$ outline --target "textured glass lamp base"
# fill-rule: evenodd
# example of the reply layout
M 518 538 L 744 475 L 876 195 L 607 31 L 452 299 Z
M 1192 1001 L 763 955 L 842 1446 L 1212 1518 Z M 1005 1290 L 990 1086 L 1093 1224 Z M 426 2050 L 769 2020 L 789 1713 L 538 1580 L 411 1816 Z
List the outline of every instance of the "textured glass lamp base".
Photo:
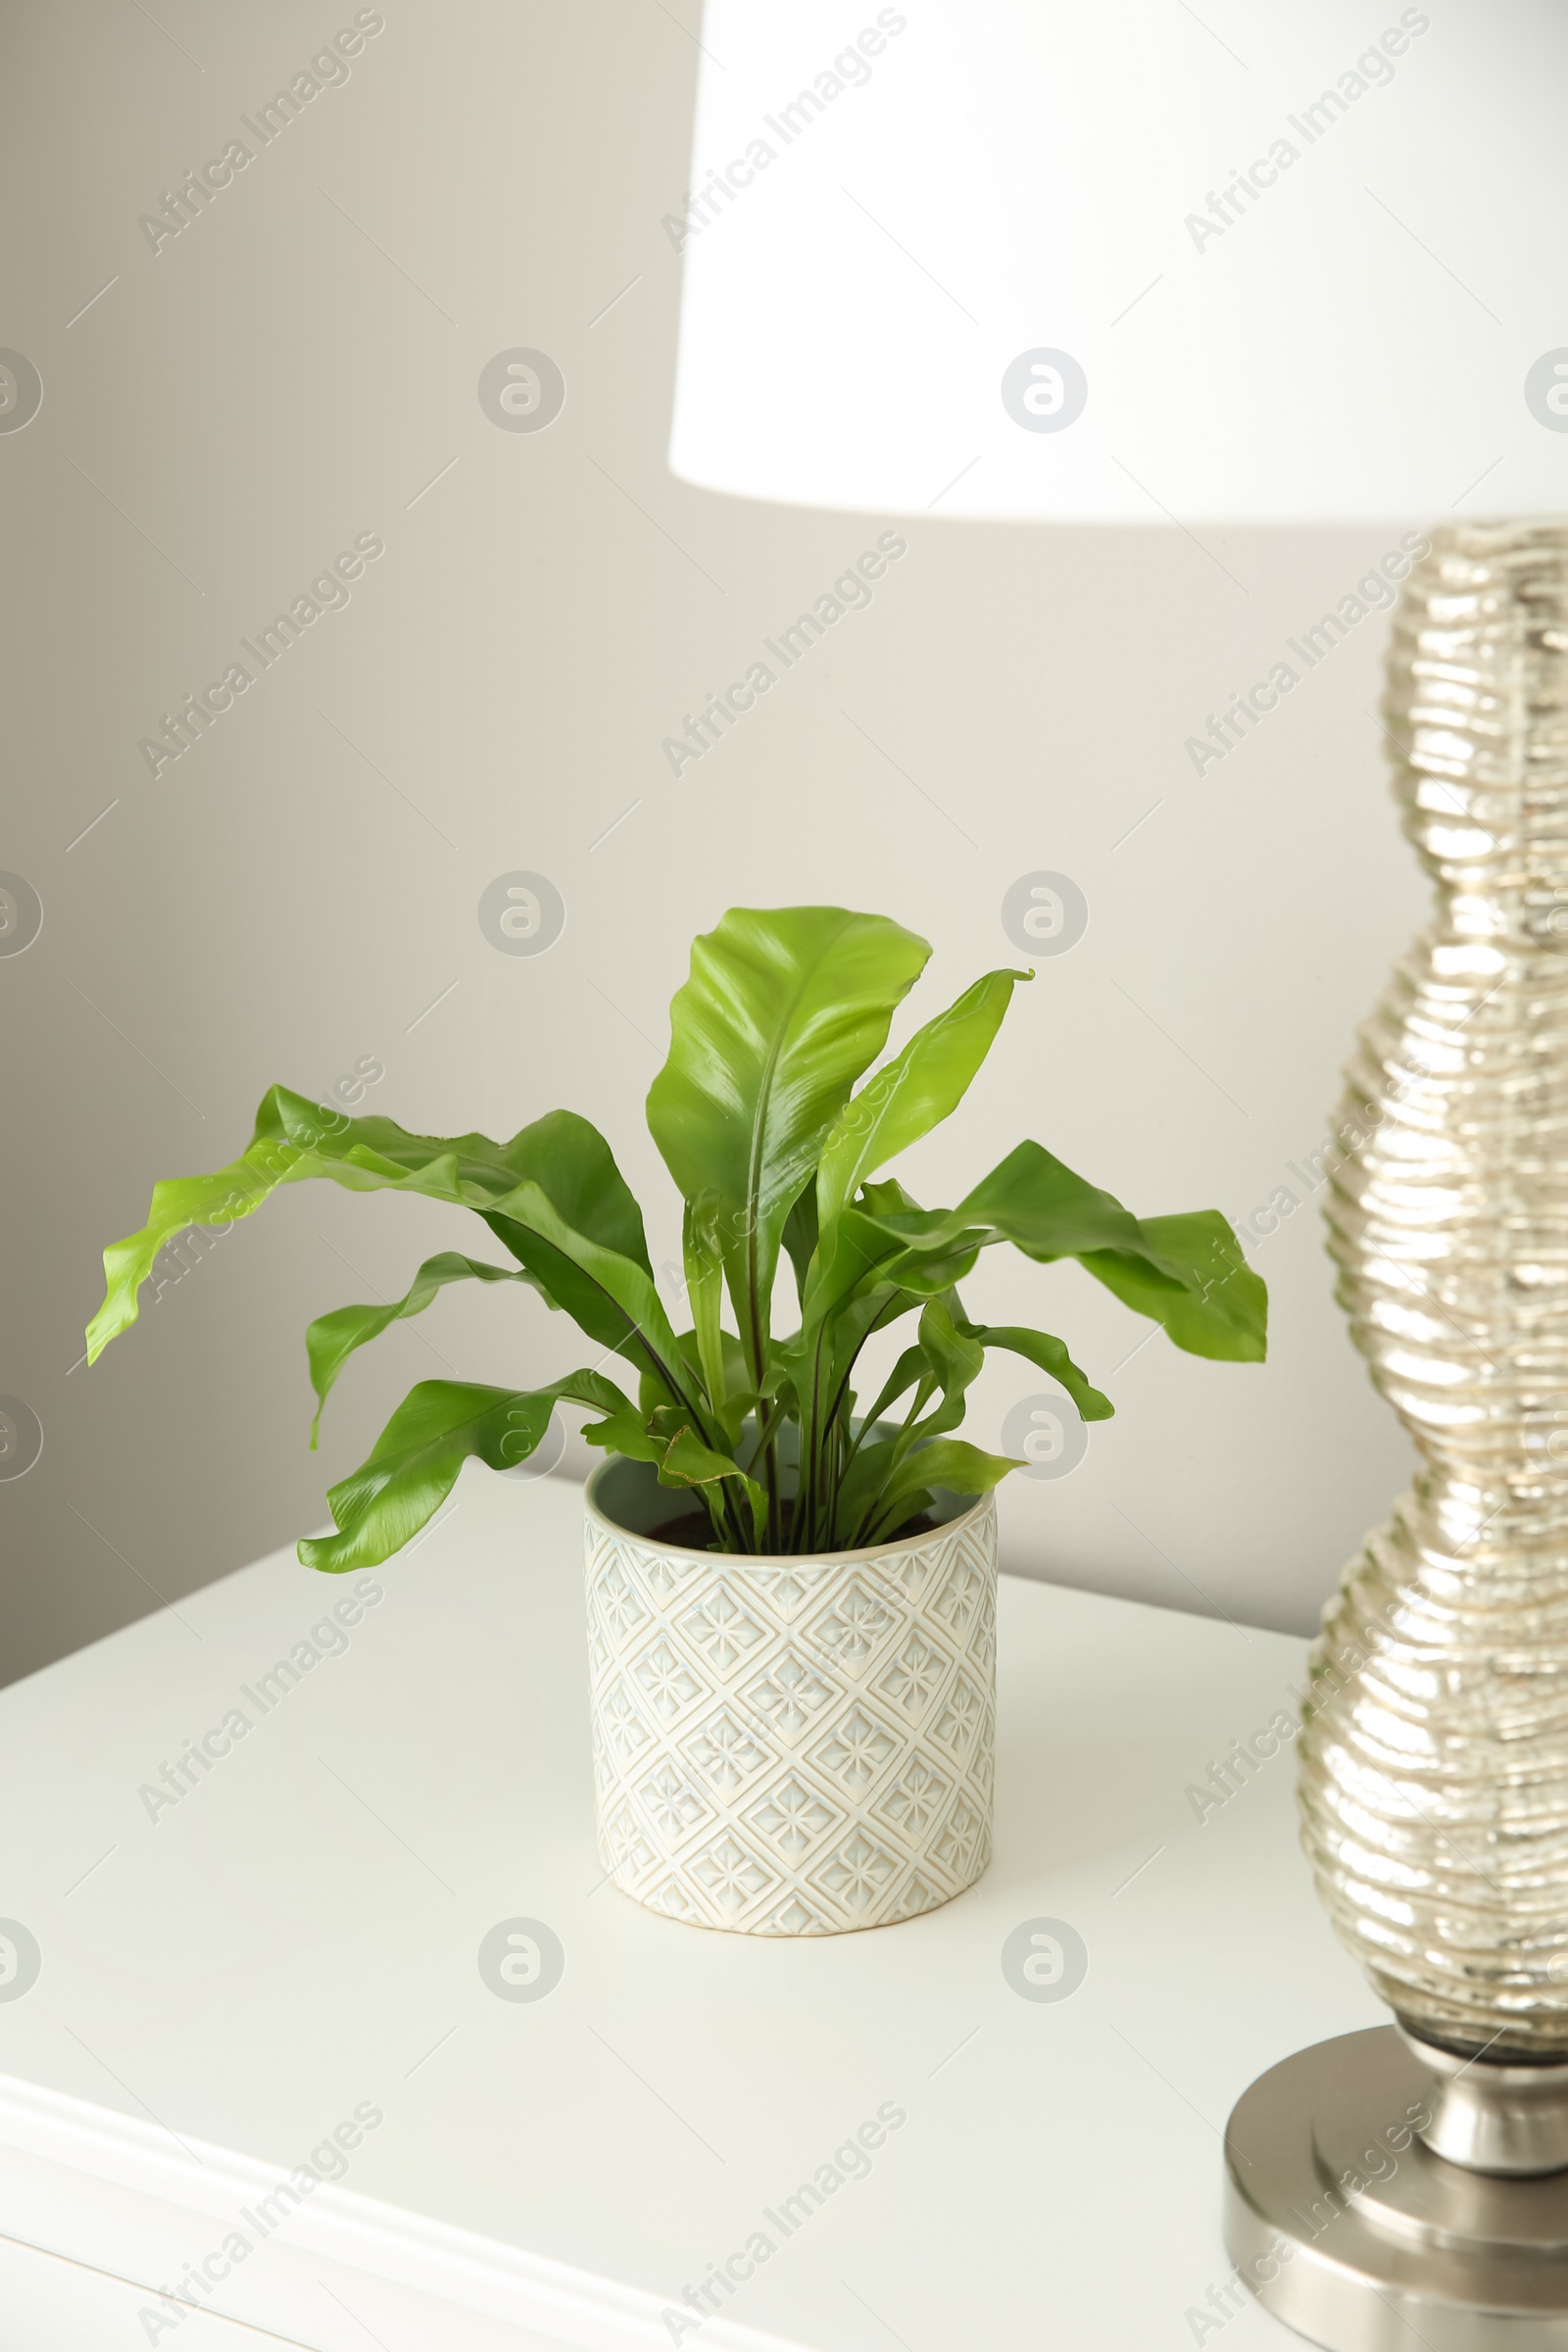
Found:
M 1259 2078 L 1236 2104 L 1226 2134 L 1226 2243 L 1241 2279 L 1278 2320 L 1334 2352 L 1568 2352 L 1568 2170 L 1529 2172 L 1523 2167 L 1568 2160 L 1568 2067 L 1491 2066 L 1425 2047 L 1390 2026 L 1339 2037 L 1298 2052 Z M 1494 2171 L 1437 2155 L 1427 2140 L 1485 2153 Z
M 1355 1342 L 1421 1456 L 1411 1490 L 1347 1571 L 1311 1658 L 1312 1690 L 1298 1746 L 1303 1840 L 1334 1928 L 1396 2017 L 1428 2040 L 1497 2059 L 1568 2062 L 1568 521 L 1447 525 L 1406 581 L 1394 631 L 1385 719 L 1406 829 L 1437 884 L 1433 913 L 1360 1036 L 1324 1161 L 1330 1241 Z

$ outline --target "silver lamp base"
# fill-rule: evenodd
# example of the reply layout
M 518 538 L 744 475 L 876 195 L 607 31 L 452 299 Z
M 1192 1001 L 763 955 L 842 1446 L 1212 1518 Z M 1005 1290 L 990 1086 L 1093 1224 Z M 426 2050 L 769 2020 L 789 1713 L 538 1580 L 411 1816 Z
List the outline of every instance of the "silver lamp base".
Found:
M 1295 2054 L 1257 2080 L 1237 2103 L 1226 2132 L 1226 2240 L 1240 2282 L 1284 2323 L 1332 2352 L 1568 2352 L 1568 2064 L 1494 2064 L 1433 2047 L 1391 2025 L 1335 2038 Z

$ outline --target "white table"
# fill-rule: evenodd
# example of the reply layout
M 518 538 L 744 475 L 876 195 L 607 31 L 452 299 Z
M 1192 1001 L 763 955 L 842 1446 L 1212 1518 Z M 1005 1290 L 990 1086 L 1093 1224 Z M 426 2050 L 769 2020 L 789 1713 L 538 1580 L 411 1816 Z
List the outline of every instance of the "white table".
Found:
M 1300 2043 L 1384 2019 L 1321 1917 L 1295 1841 L 1290 1749 L 1200 1823 L 1187 1788 L 1290 1700 L 1305 1645 L 1274 1635 L 1005 1578 L 1001 1606 L 997 1856 L 980 1886 L 936 1914 L 894 1929 L 813 1941 L 756 1941 L 678 1927 L 599 1886 L 591 1815 L 577 1493 L 466 1473 L 450 1516 L 373 1578 L 384 1597 L 263 1715 L 248 1691 L 356 1585 L 270 1557 L 0 1694 L 0 1911 L 37 1938 L 42 1969 L 24 1996 L 0 2000 L 0 2334 L 6 2352 L 86 2352 L 155 2343 L 218 2352 L 276 2341 L 331 2352 L 780 2346 L 822 2352 L 1064 2347 L 1138 2352 L 1214 2341 L 1190 2319 L 1229 2272 L 1219 2235 L 1221 2127 L 1251 2077 Z M 1061 2001 L 1021 1998 L 999 1964 L 1008 1931 L 1041 1916 L 1071 1922 L 1089 1947 L 1088 1981 Z M 543 2000 L 497 1998 L 476 1966 L 485 1932 L 516 1916 L 546 1921 L 565 1948 L 564 1977 Z M 886 2107 L 907 2118 L 788 2236 L 767 2218 Z M 238 1704 L 253 1724 L 175 1803 L 138 1791 Z M 682 2296 L 761 2230 L 775 2247 L 698 2328 Z M 294 2202 L 273 2192 L 341 2124 L 346 2170 Z M 1251 2305 L 1224 2325 L 1225 2352 L 1297 2342 Z M 206 2259 L 210 2281 L 185 2312 L 152 2294 Z

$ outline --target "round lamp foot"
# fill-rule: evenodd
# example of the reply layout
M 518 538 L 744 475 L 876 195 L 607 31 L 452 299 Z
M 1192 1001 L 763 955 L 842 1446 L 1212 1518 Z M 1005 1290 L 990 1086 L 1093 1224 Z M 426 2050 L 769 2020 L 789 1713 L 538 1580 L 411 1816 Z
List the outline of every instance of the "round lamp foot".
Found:
M 1541 2155 L 1551 2143 L 1541 2136 L 1547 2109 L 1568 2094 L 1568 2068 L 1494 2067 L 1430 2050 L 1389 2026 L 1335 2038 L 1295 2054 L 1257 2080 L 1237 2103 L 1226 2132 L 1226 2243 L 1241 2278 L 1275 2317 L 1334 2352 L 1568 2352 L 1568 2171 L 1526 2173 L 1513 2162 L 1522 2132 Z M 1453 2122 L 1460 2103 L 1474 2114 L 1466 2146 L 1483 2146 L 1499 2168 L 1486 2171 L 1437 2155 L 1421 2136 Z

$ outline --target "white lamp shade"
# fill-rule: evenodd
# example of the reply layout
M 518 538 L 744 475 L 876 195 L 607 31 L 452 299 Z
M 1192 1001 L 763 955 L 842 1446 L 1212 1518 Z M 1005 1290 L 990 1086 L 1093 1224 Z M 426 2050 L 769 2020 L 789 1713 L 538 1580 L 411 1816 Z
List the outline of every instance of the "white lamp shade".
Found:
M 679 476 L 714 489 L 813 506 L 1064 520 L 1321 520 L 1553 513 L 1568 509 L 1568 7 L 1560 0 L 857 0 L 785 9 L 758 0 L 706 0 L 692 194 L 665 220 L 686 271 L 670 464 Z

